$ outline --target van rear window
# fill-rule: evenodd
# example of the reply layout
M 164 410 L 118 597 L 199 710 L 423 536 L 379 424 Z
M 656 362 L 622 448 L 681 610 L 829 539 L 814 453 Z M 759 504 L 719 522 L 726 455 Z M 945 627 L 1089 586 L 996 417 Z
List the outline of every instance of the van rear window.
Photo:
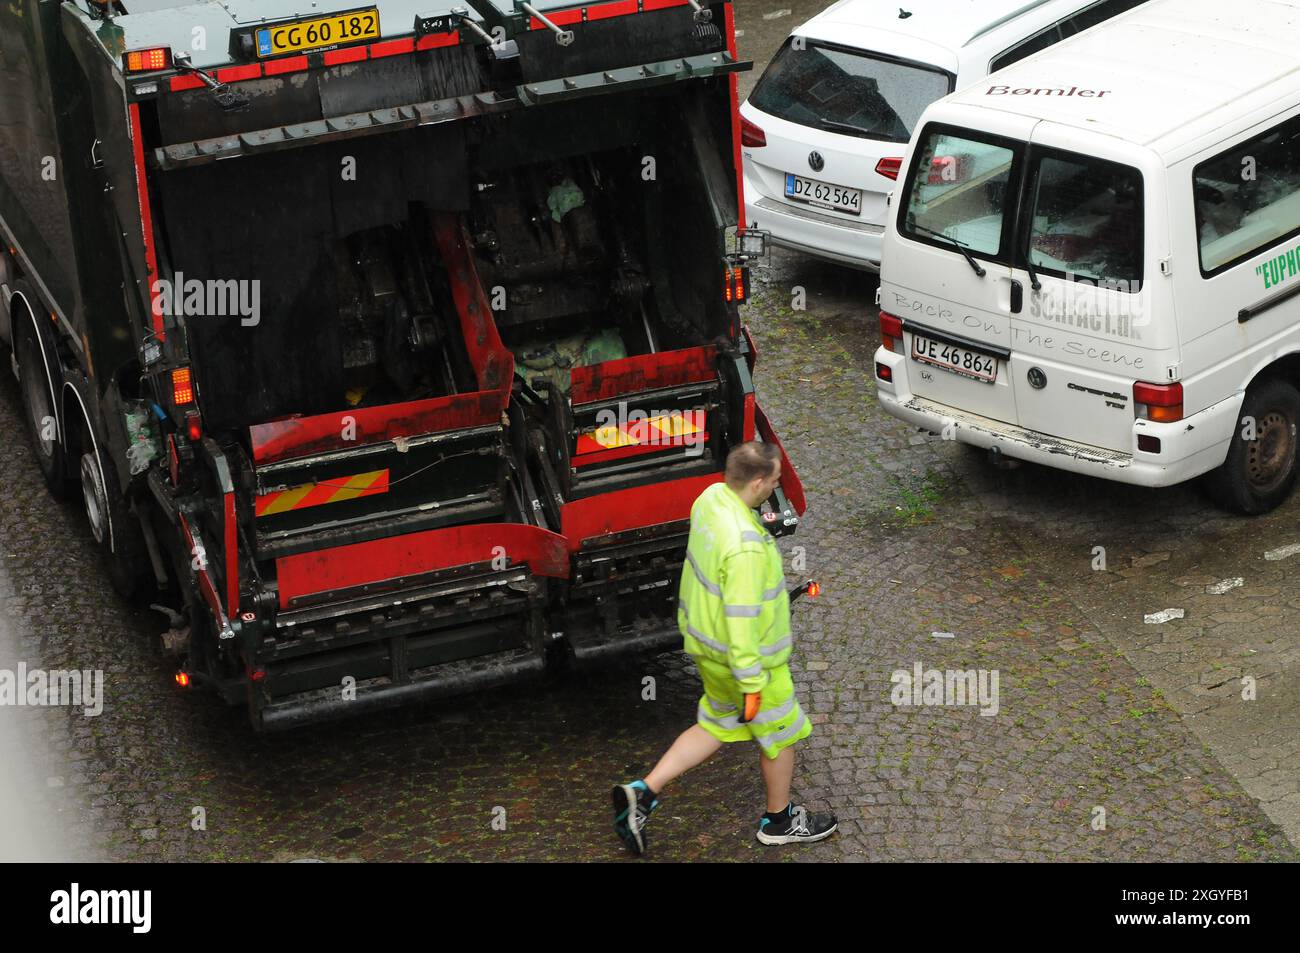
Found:
M 1123 292 L 1140 292 L 1143 273 L 1143 180 L 1139 169 L 1102 159 L 937 124 L 926 128 L 916 150 L 900 206 L 899 231 L 912 239 L 1011 266 L 1023 268 L 1027 254 L 1035 271 L 1072 281 L 1085 281 Z M 1017 209 L 1025 210 L 1017 222 Z
M 938 69 L 877 56 L 863 52 L 796 37 L 787 42 L 768 67 L 750 97 L 750 104 L 763 112 L 791 122 L 839 133 L 895 142 L 908 142 L 916 123 L 927 106 L 951 92 L 954 77 Z
M 1033 265 L 1042 272 L 1075 280 L 1082 279 L 1120 290 L 1138 291 L 1142 278 L 1143 197 L 1141 173 L 1132 167 L 1071 153 L 1053 153 L 1037 156 L 1030 174 L 1033 184 L 1032 223 L 1028 245 Z
M 983 256 L 998 257 L 1002 252 L 1007 229 L 1008 197 L 1015 195 L 1009 187 L 1016 162 L 1013 146 L 937 131 L 928 137 L 917 161 L 911 182 L 904 229 L 920 239 L 945 238 L 963 245 L 972 252 Z
M 1300 233 L 1300 117 L 1296 117 L 1197 166 L 1192 175 L 1202 274 L 1208 277 Z

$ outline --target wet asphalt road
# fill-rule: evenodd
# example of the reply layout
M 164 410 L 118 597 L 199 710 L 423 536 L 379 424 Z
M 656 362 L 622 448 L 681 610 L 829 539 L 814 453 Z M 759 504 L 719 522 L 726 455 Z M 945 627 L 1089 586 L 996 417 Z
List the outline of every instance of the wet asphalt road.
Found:
M 800 756 L 795 795 L 814 809 L 835 808 L 843 823 L 836 838 L 796 855 L 761 848 L 751 839 L 762 790 L 753 751 L 731 748 L 671 788 L 648 833 L 657 859 L 1294 860 L 1300 831 L 1296 617 L 1300 599 L 1283 547 L 1300 542 L 1300 498 L 1263 519 L 1241 520 L 1214 511 L 1193 488 L 1148 492 L 1031 467 L 1001 473 L 962 447 L 910 431 L 875 405 L 870 357 L 878 341 L 870 276 L 791 256 L 777 256 L 759 274 L 748 318 L 760 348 L 759 394 L 808 485 L 809 517 L 785 550 L 826 587 L 822 599 L 796 607 L 796 684 L 817 728 Z M 251 735 L 240 711 L 177 689 L 155 647 L 159 616 L 116 599 L 101 572 L 79 507 L 46 497 L 20 423 L 18 390 L 6 374 L 0 389 L 0 664 L 105 670 L 105 708 L 97 718 L 61 709 L 0 708 L 0 740 L 12 787 L 34 807 L 27 837 L 61 855 L 92 859 L 241 860 L 617 859 L 623 856 L 606 819 L 608 785 L 642 772 L 693 717 L 699 684 L 680 653 L 456 702 L 265 738 Z M 891 672 L 932 667 L 999 671 L 1000 711 L 987 718 L 972 707 L 898 707 L 890 702 Z M 741 52 L 764 63 L 796 18 L 818 5 L 741 0 Z M 1185 617 L 1156 626 L 1142 616 L 1166 608 L 1184 608 Z M 1243 676 L 1258 685 L 1254 702 L 1240 698 Z M 807 290 L 807 311 L 790 308 L 796 287 Z M 642 699 L 644 677 L 655 678 L 656 699 Z M 1105 548 L 1106 568 L 1093 568 L 1097 546 Z

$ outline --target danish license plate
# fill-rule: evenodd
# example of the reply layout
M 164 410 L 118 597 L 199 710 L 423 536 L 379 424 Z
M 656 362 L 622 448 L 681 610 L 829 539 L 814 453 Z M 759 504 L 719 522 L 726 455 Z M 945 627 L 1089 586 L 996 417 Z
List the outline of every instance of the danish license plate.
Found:
M 912 338 L 912 356 L 914 360 L 938 367 L 959 375 L 990 383 L 996 383 L 998 362 L 996 358 L 953 345 L 933 340 L 915 333 Z
M 862 208 L 862 190 L 839 186 L 787 173 L 785 183 L 785 194 L 787 198 L 817 206 L 828 208 L 860 216 Z
M 376 39 L 381 37 L 378 8 L 369 7 L 326 16 L 308 18 L 259 28 L 255 34 L 257 55 L 261 58 L 319 50 Z

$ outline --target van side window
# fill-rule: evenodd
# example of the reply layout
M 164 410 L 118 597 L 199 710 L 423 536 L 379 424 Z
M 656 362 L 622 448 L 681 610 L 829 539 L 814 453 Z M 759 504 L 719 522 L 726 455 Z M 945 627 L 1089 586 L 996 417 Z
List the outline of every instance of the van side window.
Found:
M 1300 115 L 1197 165 L 1193 172 L 1193 190 L 1202 274 L 1208 278 L 1300 232 Z
M 1032 262 L 1038 270 L 1076 281 L 1093 282 L 1118 291 L 1139 292 L 1142 278 L 1143 188 L 1141 172 L 1129 166 L 1072 153 L 1044 152 L 1038 156 L 1030 173 L 1032 197 L 1029 248 Z

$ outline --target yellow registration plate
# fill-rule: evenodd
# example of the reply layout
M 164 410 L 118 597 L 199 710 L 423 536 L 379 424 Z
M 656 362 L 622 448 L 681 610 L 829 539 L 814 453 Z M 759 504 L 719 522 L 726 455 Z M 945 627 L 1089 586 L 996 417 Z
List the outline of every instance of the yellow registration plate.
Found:
M 379 38 L 381 34 L 377 7 L 370 7 L 327 16 L 306 19 L 259 28 L 255 33 L 257 54 L 261 58 L 317 50 Z

